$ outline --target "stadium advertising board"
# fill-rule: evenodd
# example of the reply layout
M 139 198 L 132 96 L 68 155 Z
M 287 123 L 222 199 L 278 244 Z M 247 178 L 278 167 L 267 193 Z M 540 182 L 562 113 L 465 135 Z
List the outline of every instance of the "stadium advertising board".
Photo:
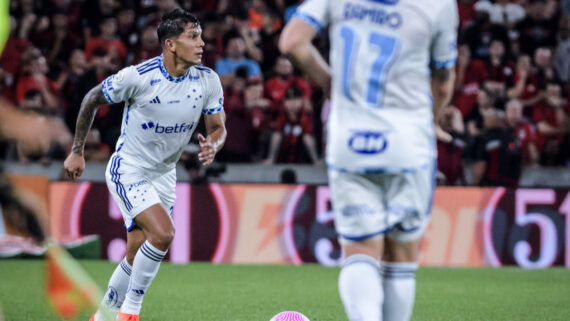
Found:
M 337 265 L 342 258 L 334 229 L 329 190 L 327 186 L 289 185 L 259 185 L 225 184 L 193 185 L 182 183 L 177 185 L 177 198 L 173 214 L 176 230 L 176 237 L 167 258 L 172 262 L 207 261 L 222 263 L 300 264 L 306 262 L 317 262 L 324 265 Z M 568 190 L 440 187 L 435 192 L 431 221 L 426 233 L 420 255 L 420 264 L 435 266 L 493 266 L 516 265 L 532 268 L 546 267 L 556 265 L 570 267 L 570 229 L 570 194 Z M 94 234 L 100 234 L 102 247 L 101 257 L 116 261 L 123 257 L 126 243 L 121 213 L 108 193 L 106 184 L 86 183 L 61 183 L 51 183 L 50 194 L 51 230 L 56 237 L 65 239 Z

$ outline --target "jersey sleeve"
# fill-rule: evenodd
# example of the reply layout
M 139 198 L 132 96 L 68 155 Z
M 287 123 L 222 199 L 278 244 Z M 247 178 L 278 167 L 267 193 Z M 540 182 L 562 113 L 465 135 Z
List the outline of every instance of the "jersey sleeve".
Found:
M 323 0 L 305 0 L 298 8 L 296 12 L 294 13 L 293 18 L 299 19 L 305 22 L 314 28 L 318 32 L 325 26 L 329 23 L 329 4 L 333 1 Z
M 224 99 L 222 86 L 219 78 L 217 74 L 211 73 L 208 78 L 207 87 L 205 91 L 207 94 L 202 111 L 204 115 L 209 115 L 218 113 L 223 110 L 223 103 Z
M 457 55 L 457 37 L 459 20 L 456 2 L 452 0 L 446 0 L 435 21 L 435 32 L 433 36 L 431 48 L 431 64 L 433 68 L 438 69 L 451 68 L 455 66 Z
M 119 71 L 119 72 L 108 77 L 102 82 L 102 90 L 107 101 L 111 104 L 113 104 L 128 100 L 135 95 L 139 84 L 137 80 L 140 76 L 134 67 L 130 66 Z

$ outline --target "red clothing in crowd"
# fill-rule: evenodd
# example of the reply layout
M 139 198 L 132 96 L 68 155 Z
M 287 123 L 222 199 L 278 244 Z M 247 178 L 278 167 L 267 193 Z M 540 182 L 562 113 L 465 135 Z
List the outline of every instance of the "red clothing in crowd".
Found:
M 313 126 L 311 118 L 305 110 L 301 110 L 296 121 L 290 118 L 285 111 L 281 112 L 277 120 L 275 130 L 282 133 L 282 138 L 277 159 L 277 163 L 300 163 L 309 162 L 308 158 L 304 156 L 307 154 L 304 149 L 303 137 L 304 135 L 313 133 Z
M 310 86 L 303 78 L 296 76 L 291 76 L 286 80 L 278 76 L 276 76 L 269 79 L 265 82 L 264 89 L 265 94 L 272 102 L 272 108 L 274 112 L 280 112 L 283 108 L 282 103 L 286 92 L 288 88 L 292 86 L 296 86 L 301 90 L 303 99 L 304 98 L 310 99 L 312 94 Z
M 490 63 L 487 63 L 487 75 L 488 75 L 486 80 L 498 82 L 502 83 L 506 85 L 508 80 L 513 79 L 514 73 L 515 68 L 512 62 L 508 62 L 500 65 L 499 66 L 495 66 Z
M 458 10 L 460 22 L 460 27 L 464 27 L 465 25 L 469 23 L 473 20 L 474 12 L 475 12 L 474 7 L 476 2 L 475 1 L 467 3 L 467 4 L 463 3 L 459 0 L 457 4 L 458 6 Z
M 536 144 L 537 139 L 536 134 L 532 126 L 529 122 L 522 120 L 513 130 L 513 134 L 515 139 L 519 141 L 522 149 L 523 157 L 523 162 L 527 162 L 530 160 L 529 149 L 529 144 L 534 143 Z
M 466 117 L 477 103 L 477 99 L 478 91 L 483 82 L 487 79 L 486 63 L 480 60 L 472 59 L 464 72 L 463 87 L 459 89 L 454 98 L 454 104 L 461 112 L 463 117 Z
M 104 48 L 107 52 L 111 52 L 113 50 L 117 50 L 117 56 L 121 63 L 125 63 L 127 56 L 127 48 L 120 39 L 116 39 L 112 41 L 108 42 L 104 41 L 101 37 L 91 37 L 87 42 L 85 50 L 85 56 L 87 60 L 90 60 L 92 56 L 95 49 L 98 48 Z
M 5 45 L 4 49 L 0 58 L 0 64 L 4 70 L 15 77 L 18 73 L 20 69 L 21 61 L 21 53 L 25 50 L 28 45 L 28 40 L 14 37 L 10 37 Z
M 534 124 L 538 124 L 539 122 L 544 121 L 555 128 L 560 126 L 558 119 L 556 115 L 556 109 L 550 106 L 547 103 L 543 102 L 542 103 L 536 104 L 533 108 L 533 112 L 532 119 Z M 544 144 L 551 138 L 558 140 L 561 144 L 564 140 L 564 135 L 552 136 L 548 136 L 537 132 L 537 146 L 539 150 L 543 150 Z
M 41 87 L 31 75 L 24 75 L 18 82 L 16 88 L 16 100 L 19 105 L 25 98 L 26 94 L 31 90 L 37 90 L 39 91 Z M 57 83 L 53 81 L 45 76 L 43 76 L 50 89 L 50 91 L 53 95 L 57 97 L 59 91 L 58 88 Z
M 437 143 L 437 153 L 438 151 L 437 164 L 438 170 L 445 175 L 447 185 L 455 185 L 463 179 L 463 159 L 465 147 L 465 142 L 459 138 L 454 138 L 452 142 L 446 143 L 439 141 Z

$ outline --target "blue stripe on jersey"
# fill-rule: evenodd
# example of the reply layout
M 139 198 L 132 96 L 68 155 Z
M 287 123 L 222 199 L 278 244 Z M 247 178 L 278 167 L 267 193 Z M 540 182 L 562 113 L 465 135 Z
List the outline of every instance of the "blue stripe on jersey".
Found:
M 327 162 L 328 169 L 340 172 L 347 173 L 412 173 L 429 168 L 431 166 L 431 162 L 423 165 L 417 168 L 404 168 L 390 167 L 372 168 L 349 170 L 343 168 L 339 168 Z
M 111 104 L 115 104 L 115 103 L 111 98 L 108 91 L 111 90 L 112 90 L 109 86 L 110 78 L 114 77 L 112 75 L 108 77 L 103 81 L 101 86 L 102 88 L 103 93 L 107 101 Z
M 456 63 L 457 57 L 454 57 L 454 58 L 444 61 L 442 61 L 432 60 L 431 65 L 436 69 L 445 69 L 454 67 Z
M 173 82 L 178 83 L 184 81 L 189 74 L 190 70 L 190 67 L 187 71 L 183 76 L 176 78 L 171 76 L 167 71 L 163 64 L 162 56 L 161 54 L 158 58 L 159 62 L 159 67 L 161 72 L 166 79 Z
M 116 185 L 116 191 L 119 196 L 122 200 L 125 206 L 128 211 L 132 210 L 132 205 L 128 199 L 126 195 L 126 191 L 124 187 L 120 181 L 120 175 L 118 172 L 118 170 L 120 166 L 121 157 L 117 155 L 115 155 L 112 160 L 111 173 L 112 176 L 111 179 Z
M 136 66 L 137 71 L 141 71 L 158 62 L 158 57 L 154 57 L 156 58 L 151 59 L 140 64 Z
M 388 5 L 394 5 L 398 3 L 400 1 L 398 0 L 367 0 L 373 2 L 380 3 Z
M 139 72 L 139 75 L 142 75 L 158 68 L 160 67 L 157 65 L 154 66 L 154 67 L 147 69 L 141 72 Z
M 212 71 L 211 69 L 207 67 L 202 65 L 197 65 L 199 66 L 195 66 L 195 68 L 201 71 L 208 72 L 206 73 L 211 73 Z
M 323 25 L 313 17 L 305 13 L 297 12 L 296 12 L 293 17 L 301 20 L 305 22 L 318 32 L 323 28 Z
M 210 109 L 203 111 L 203 114 L 208 115 L 215 114 L 221 111 L 223 108 L 222 106 L 218 106 L 218 107 L 211 109 Z

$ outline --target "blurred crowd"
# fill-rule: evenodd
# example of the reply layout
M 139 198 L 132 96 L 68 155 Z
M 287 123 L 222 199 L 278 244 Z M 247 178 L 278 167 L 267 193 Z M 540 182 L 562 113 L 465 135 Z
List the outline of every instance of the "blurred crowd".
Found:
M 40 115 L 49 126 L 49 145 L 43 149 L 27 150 L 10 141 L 0 142 L 0 157 L 4 160 L 47 163 L 62 160 L 69 151 L 81 101 L 88 90 L 125 66 L 139 63 L 162 53 L 155 30 L 162 14 L 179 7 L 189 10 L 200 18 L 205 43 L 203 63 L 218 73 L 224 86 L 228 136 L 223 150 L 217 157 L 218 163 L 304 163 L 323 164 L 329 103 L 319 88 L 296 70 L 286 58 L 280 55 L 277 45 L 280 32 L 302 0 L 137 0 L 125 1 L 103 0 L 11 0 L 11 34 L 0 60 L 0 94 L 20 110 Z M 455 91 L 452 103 L 444 112 L 440 124 L 450 135 L 438 142 L 440 181 L 450 185 L 517 185 L 523 166 L 570 166 L 570 108 L 566 98 L 570 93 L 570 0 L 479 0 L 458 0 L 460 23 Z M 107 161 L 119 135 L 123 109 L 118 106 L 102 106 L 98 111 L 86 145 L 86 160 Z M 316 47 L 328 58 L 328 37 L 325 29 L 315 42 Z M 191 144 L 183 160 L 189 168 L 197 168 Z M 472 177 L 466 180 L 466 167 L 471 169 Z

